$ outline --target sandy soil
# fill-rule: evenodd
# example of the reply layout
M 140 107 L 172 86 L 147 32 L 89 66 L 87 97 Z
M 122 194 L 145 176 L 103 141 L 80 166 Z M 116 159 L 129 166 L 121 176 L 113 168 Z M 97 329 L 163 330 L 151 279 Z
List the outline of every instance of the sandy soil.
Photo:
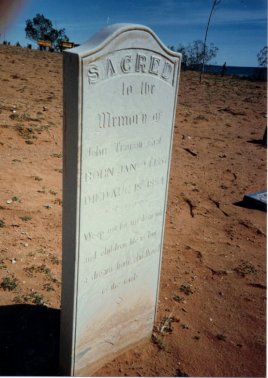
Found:
M 200 85 L 197 73 L 182 72 L 175 129 L 158 313 L 153 338 L 142 343 L 99 370 L 96 375 L 117 376 L 265 376 L 266 330 L 266 212 L 236 205 L 245 194 L 266 188 L 266 148 L 260 144 L 266 124 L 266 83 L 226 77 L 206 76 Z M 35 51 L 0 45 L 0 173 L 0 353 L 1 357 L 0 374 L 5 375 L 57 375 L 58 332 L 60 299 L 61 261 L 62 163 L 62 59 L 60 54 Z

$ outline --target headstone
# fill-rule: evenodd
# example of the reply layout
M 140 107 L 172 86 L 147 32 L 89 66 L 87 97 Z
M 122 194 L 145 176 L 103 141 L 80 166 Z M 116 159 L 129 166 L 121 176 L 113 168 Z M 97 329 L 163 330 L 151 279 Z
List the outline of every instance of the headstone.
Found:
M 79 376 L 92 374 L 105 362 L 113 358 L 120 352 L 151 335 L 156 312 L 158 293 L 166 206 L 173 130 L 175 115 L 181 56 L 167 49 L 149 28 L 138 25 L 117 24 L 109 26 L 97 34 L 85 44 L 64 52 L 64 113 L 63 232 L 62 312 L 61 319 L 61 351 L 60 364 L 64 373 Z

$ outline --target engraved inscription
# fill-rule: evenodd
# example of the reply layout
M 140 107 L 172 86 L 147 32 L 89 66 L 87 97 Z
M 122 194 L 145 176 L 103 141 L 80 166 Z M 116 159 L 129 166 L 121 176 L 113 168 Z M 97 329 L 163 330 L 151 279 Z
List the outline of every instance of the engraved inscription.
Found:
M 98 114 L 98 128 L 101 129 L 108 128 L 138 126 L 148 125 L 148 127 L 152 123 L 159 122 L 161 117 L 161 112 L 156 112 L 152 114 L 144 113 L 132 113 L 115 115 L 110 112 L 106 111 Z
M 154 94 L 154 90 L 155 86 L 154 84 L 148 84 L 147 82 L 143 82 L 142 80 L 141 87 L 141 95 Z
M 100 62 L 89 63 L 87 70 L 88 84 L 95 84 L 103 80 L 123 75 L 132 74 L 145 74 L 154 76 L 172 85 L 173 85 L 174 64 L 162 56 L 162 55 L 145 50 L 141 52 L 137 52 L 136 49 L 126 49 L 124 55 L 118 60 L 116 56 L 116 52 L 110 54 L 102 58 Z
M 157 85 L 149 83 L 146 81 L 142 81 L 140 85 L 136 85 L 132 84 L 127 85 L 124 81 L 122 84 L 122 88 L 121 93 L 123 96 L 135 95 L 140 94 L 146 96 L 155 94 L 155 90 L 156 86 Z
M 145 248 L 144 250 L 136 252 L 133 256 L 129 255 L 127 258 L 125 253 L 125 258 L 118 260 L 114 263 L 108 266 L 102 268 L 98 270 L 94 270 L 93 273 L 83 278 L 84 283 L 88 283 L 91 279 L 93 281 L 98 280 L 115 272 L 119 270 L 125 269 L 131 265 L 134 265 L 138 263 L 141 263 L 141 261 L 151 257 L 152 256 L 160 252 L 160 245 L 154 248 Z
M 157 220 L 161 217 L 163 216 L 163 211 L 161 208 L 160 210 L 150 213 L 146 213 L 141 214 L 136 217 L 131 219 L 126 222 L 121 222 L 117 223 L 112 226 L 100 231 L 94 232 L 96 233 L 90 232 L 84 233 L 84 241 L 101 240 L 107 240 L 110 235 L 113 235 L 121 232 L 126 230 L 129 227 L 137 226 L 141 224 L 143 225 L 148 222 Z
M 101 191 L 90 194 L 84 196 L 84 200 L 83 203 L 85 206 L 90 205 L 109 200 L 117 200 L 122 197 L 128 195 L 134 194 L 137 192 L 149 190 L 151 188 L 157 186 L 163 186 L 165 182 L 164 176 L 160 177 L 155 177 L 144 179 L 142 179 L 135 183 L 131 185 L 125 185 L 113 187 L 108 190 Z
M 104 112 L 100 114 L 98 114 L 98 127 L 100 128 L 121 127 L 130 126 L 134 125 L 145 124 L 147 120 L 147 115 L 145 114 L 140 114 L 118 115 L 113 115 L 112 116 L 110 112 Z
M 88 156 L 91 157 L 95 157 L 106 156 L 107 154 L 107 149 L 106 147 L 102 147 L 97 145 L 97 146 L 92 147 L 88 147 Z
M 113 166 L 112 168 L 107 168 L 96 170 L 94 170 L 86 172 L 85 173 L 84 178 L 85 176 L 85 182 L 89 182 L 95 179 L 110 178 L 108 177 L 114 176 L 114 170 Z
M 123 164 L 113 167 L 105 167 L 98 169 L 87 170 L 84 174 L 84 179 L 85 183 L 93 182 L 95 180 L 109 179 L 109 178 L 122 175 L 131 174 L 147 167 L 149 169 L 153 168 L 158 166 L 159 167 L 168 163 L 166 157 L 159 157 L 157 158 L 151 158 L 147 160 L 143 160 L 139 161 L 131 162 L 127 164 Z
M 133 89 L 132 85 L 126 85 L 123 81 L 122 88 L 122 93 L 123 97 L 125 95 L 131 95 L 133 93 Z

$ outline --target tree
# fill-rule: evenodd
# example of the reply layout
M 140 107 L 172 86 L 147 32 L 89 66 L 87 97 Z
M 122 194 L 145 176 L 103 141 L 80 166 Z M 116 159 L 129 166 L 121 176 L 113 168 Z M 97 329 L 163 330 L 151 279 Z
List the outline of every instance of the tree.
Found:
M 180 44 L 177 49 L 177 53 L 178 52 L 182 54 L 182 66 L 184 69 L 188 66 L 189 62 L 187 51 L 187 47 L 186 47 L 181 44 Z
M 60 45 L 61 41 L 68 41 L 69 39 L 65 33 L 65 29 L 54 29 L 52 22 L 41 14 L 37 14 L 32 20 L 30 19 L 26 20 L 26 25 L 25 30 L 26 34 L 26 38 L 30 39 L 36 42 L 39 40 L 50 41 L 54 50 L 59 51 L 60 49 Z
M 212 15 L 215 8 L 221 1 L 222 0 L 213 0 L 211 9 L 208 20 L 206 28 L 204 40 L 203 44 L 204 52 L 203 50 L 203 55 L 202 68 L 200 72 L 200 83 L 202 79 L 202 75 L 204 72 L 205 61 L 206 51 L 206 43 L 207 39 L 208 31 L 210 24 Z
M 204 44 L 201 40 L 197 40 L 188 45 L 187 50 L 186 48 L 187 60 L 188 65 L 207 64 L 211 59 L 215 58 L 219 49 L 212 43 L 208 46 Z
M 257 59 L 259 64 L 259 66 L 263 67 L 267 67 L 268 57 L 268 47 L 266 46 L 264 47 L 259 51 L 257 55 Z
M 176 51 L 182 54 L 182 64 L 186 67 L 203 64 L 201 63 L 203 62 L 208 63 L 211 59 L 215 58 L 217 54 L 219 49 L 212 43 L 204 48 L 204 43 L 200 40 L 196 40 L 186 46 L 185 46 L 181 44 L 176 48 Z M 171 49 L 175 51 L 175 49 L 172 45 Z

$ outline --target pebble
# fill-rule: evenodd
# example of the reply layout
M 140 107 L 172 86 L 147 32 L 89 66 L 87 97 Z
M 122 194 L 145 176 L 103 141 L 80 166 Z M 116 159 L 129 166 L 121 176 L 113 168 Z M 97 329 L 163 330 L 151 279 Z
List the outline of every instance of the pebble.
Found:
M 13 202 L 12 199 L 10 199 L 6 201 L 7 204 L 11 204 Z
M 16 259 L 14 257 L 11 261 L 12 264 L 15 264 L 16 263 Z

